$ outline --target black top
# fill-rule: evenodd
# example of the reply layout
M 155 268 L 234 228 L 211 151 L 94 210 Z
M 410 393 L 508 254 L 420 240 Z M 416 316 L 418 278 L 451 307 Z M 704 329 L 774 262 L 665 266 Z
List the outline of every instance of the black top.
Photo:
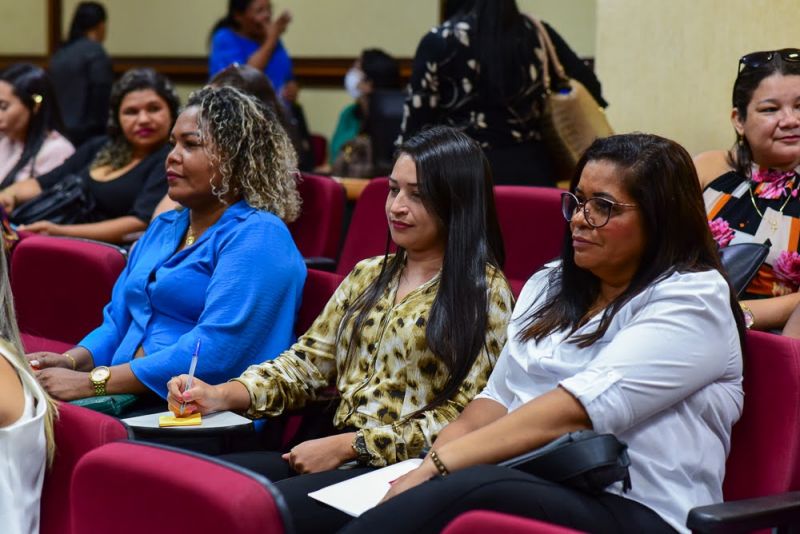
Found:
M 156 207 L 167 191 L 165 161 L 170 148 L 167 144 L 148 156 L 127 173 L 108 181 L 99 181 L 92 178 L 89 173 L 91 164 L 102 147 L 109 141 L 107 137 L 97 137 L 89 140 L 61 165 L 52 171 L 36 178 L 42 189 L 46 190 L 59 183 L 61 179 L 70 174 L 76 174 L 85 180 L 88 190 L 95 200 L 95 207 L 90 216 L 91 221 L 96 222 L 131 215 L 148 224 Z
M 49 70 L 61 111 L 68 137 L 77 146 L 93 136 L 105 134 L 109 107 L 109 100 L 113 77 L 111 62 L 102 45 L 87 38 L 81 38 L 59 49 L 51 58 Z
M 410 83 L 411 91 L 406 103 L 402 138 L 407 139 L 427 125 L 446 124 L 463 130 L 466 134 L 475 139 L 486 149 L 511 146 L 540 139 L 540 120 L 545 92 L 540 74 L 542 64 L 532 49 L 528 55 L 528 64 L 521 66 L 527 74 L 527 85 L 514 92 L 517 96 L 512 103 L 498 101 L 488 102 L 478 97 L 478 76 L 477 55 L 473 45 L 475 20 L 474 14 L 455 16 L 432 30 L 422 39 L 415 55 Z M 604 106 L 599 82 L 593 73 L 554 30 L 546 25 L 561 63 L 569 76 L 581 82 L 600 104 Z M 539 43 L 534 24 L 526 18 L 525 25 L 534 42 Z

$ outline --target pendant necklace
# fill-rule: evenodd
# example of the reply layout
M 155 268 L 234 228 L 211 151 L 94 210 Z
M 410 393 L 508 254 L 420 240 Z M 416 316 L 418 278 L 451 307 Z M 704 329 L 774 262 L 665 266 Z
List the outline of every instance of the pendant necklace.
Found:
M 785 208 L 792 197 L 792 192 L 789 192 L 786 199 L 778 211 L 778 216 L 766 220 L 773 234 L 778 230 L 780 218 L 782 217 Z M 755 201 L 753 190 L 752 182 L 748 188 L 750 195 L 751 201 L 754 208 L 763 221 L 764 218 L 764 214 L 758 207 Z
M 185 241 L 185 246 L 192 246 L 194 243 L 196 238 L 192 229 L 190 225 L 187 230 Z

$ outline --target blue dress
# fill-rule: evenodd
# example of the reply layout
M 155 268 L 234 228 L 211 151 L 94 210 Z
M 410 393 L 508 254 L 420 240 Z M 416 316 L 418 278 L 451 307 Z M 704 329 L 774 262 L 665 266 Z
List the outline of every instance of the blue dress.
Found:
M 229 28 L 223 28 L 213 33 L 209 61 L 209 73 L 210 77 L 232 64 L 246 64 L 248 59 L 259 47 L 259 43 L 241 35 Z M 278 94 L 285 83 L 292 79 L 292 62 L 281 40 L 279 40 L 271 58 L 264 71 Z
M 215 224 L 201 235 L 193 245 L 177 252 L 189 223 L 189 210 L 167 212 L 156 219 L 133 249 L 128 264 L 115 285 L 111 301 L 104 310 L 104 323 L 78 343 L 91 352 L 95 365 L 116 365 L 128 363 L 137 379 L 162 397 L 167 397 L 166 384 L 170 377 L 187 372 L 197 339 L 202 343 L 195 376 L 214 385 L 237 376 L 250 365 L 274 358 L 294 342 L 294 325 L 301 300 L 307 270 L 285 224 L 273 214 L 252 208 L 243 199 L 229 207 Z M 141 345 L 146 357 L 132 358 Z

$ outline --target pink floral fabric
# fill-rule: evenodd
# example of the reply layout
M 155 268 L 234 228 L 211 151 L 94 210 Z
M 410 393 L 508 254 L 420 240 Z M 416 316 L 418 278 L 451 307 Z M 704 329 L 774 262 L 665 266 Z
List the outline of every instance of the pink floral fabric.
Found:
M 734 231 L 730 227 L 729 223 L 724 218 L 717 217 L 713 221 L 709 221 L 709 225 L 712 235 L 712 236 L 720 248 L 726 247 L 734 237 Z

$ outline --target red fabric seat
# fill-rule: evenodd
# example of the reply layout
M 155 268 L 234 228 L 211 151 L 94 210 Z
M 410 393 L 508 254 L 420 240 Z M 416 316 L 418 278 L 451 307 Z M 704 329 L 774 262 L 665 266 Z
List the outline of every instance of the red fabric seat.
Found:
M 337 266 L 336 272 L 342 275 L 347 275 L 359 261 L 371 257 L 385 254 L 389 232 L 388 223 L 385 212 L 385 205 L 389 190 L 388 178 L 373 178 L 363 190 L 356 203 Z M 391 243 L 390 251 L 395 251 L 394 243 Z
M 327 157 L 328 143 L 326 138 L 319 134 L 311 134 L 310 137 L 311 148 L 315 167 L 323 165 L 327 162 Z
M 16 247 L 11 262 L 11 286 L 15 301 L 19 326 L 26 342 L 36 339 L 36 346 L 41 349 L 50 340 L 56 341 L 52 349 L 68 344 L 73 345 L 102 323 L 102 309 L 110 299 L 112 287 L 126 263 L 126 256 L 123 250 L 112 245 L 93 241 L 35 235 L 25 237 Z M 34 349 L 26 346 L 26 352 Z
M 320 314 L 329 300 L 336 290 L 343 279 L 343 276 L 333 273 L 312 269 L 308 269 L 307 276 L 303 291 L 302 301 L 295 327 L 295 332 L 298 337 L 305 333 Z
M 72 531 L 83 534 L 137 534 L 151 532 L 248 534 L 280 533 L 291 530 L 288 513 L 282 505 L 282 499 L 269 481 L 261 476 L 210 457 L 162 446 L 137 442 L 120 442 L 106 445 L 85 455 L 76 468 L 72 483 Z
M 530 276 L 544 264 L 560 255 L 566 223 L 561 212 L 561 196 L 562 190 L 554 188 L 514 186 L 496 186 L 494 190 L 498 217 L 504 243 L 506 259 L 503 270 L 516 297 Z
M 82 457 L 91 450 L 113 441 L 128 439 L 129 431 L 126 425 L 117 419 L 97 412 L 66 403 L 59 403 L 59 416 L 54 425 L 56 449 L 53 465 L 46 473 L 43 488 L 41 504 L 41 534 L 62 534 L 69 533 L 71 501 L 70 485 L 75 466 Z M 107 487 L 107 481 L 100 486 Z
M 298 183 L 298 190 L 302 199 L 301 216 L 289 225 L 289 229 L 302 255 L 307 258 L 322 257 L 335 260 L 337 256 L 342 234 L 346 196 L 343 186 L 331 178 L 303 173 Z
M 489 511 L 477 510 L 464 513 L 449 523 L 442 532 L 442 534 L 470 534 L 492 532 L 507 534 L 575 534 L 579 531 L 535 520 Z

